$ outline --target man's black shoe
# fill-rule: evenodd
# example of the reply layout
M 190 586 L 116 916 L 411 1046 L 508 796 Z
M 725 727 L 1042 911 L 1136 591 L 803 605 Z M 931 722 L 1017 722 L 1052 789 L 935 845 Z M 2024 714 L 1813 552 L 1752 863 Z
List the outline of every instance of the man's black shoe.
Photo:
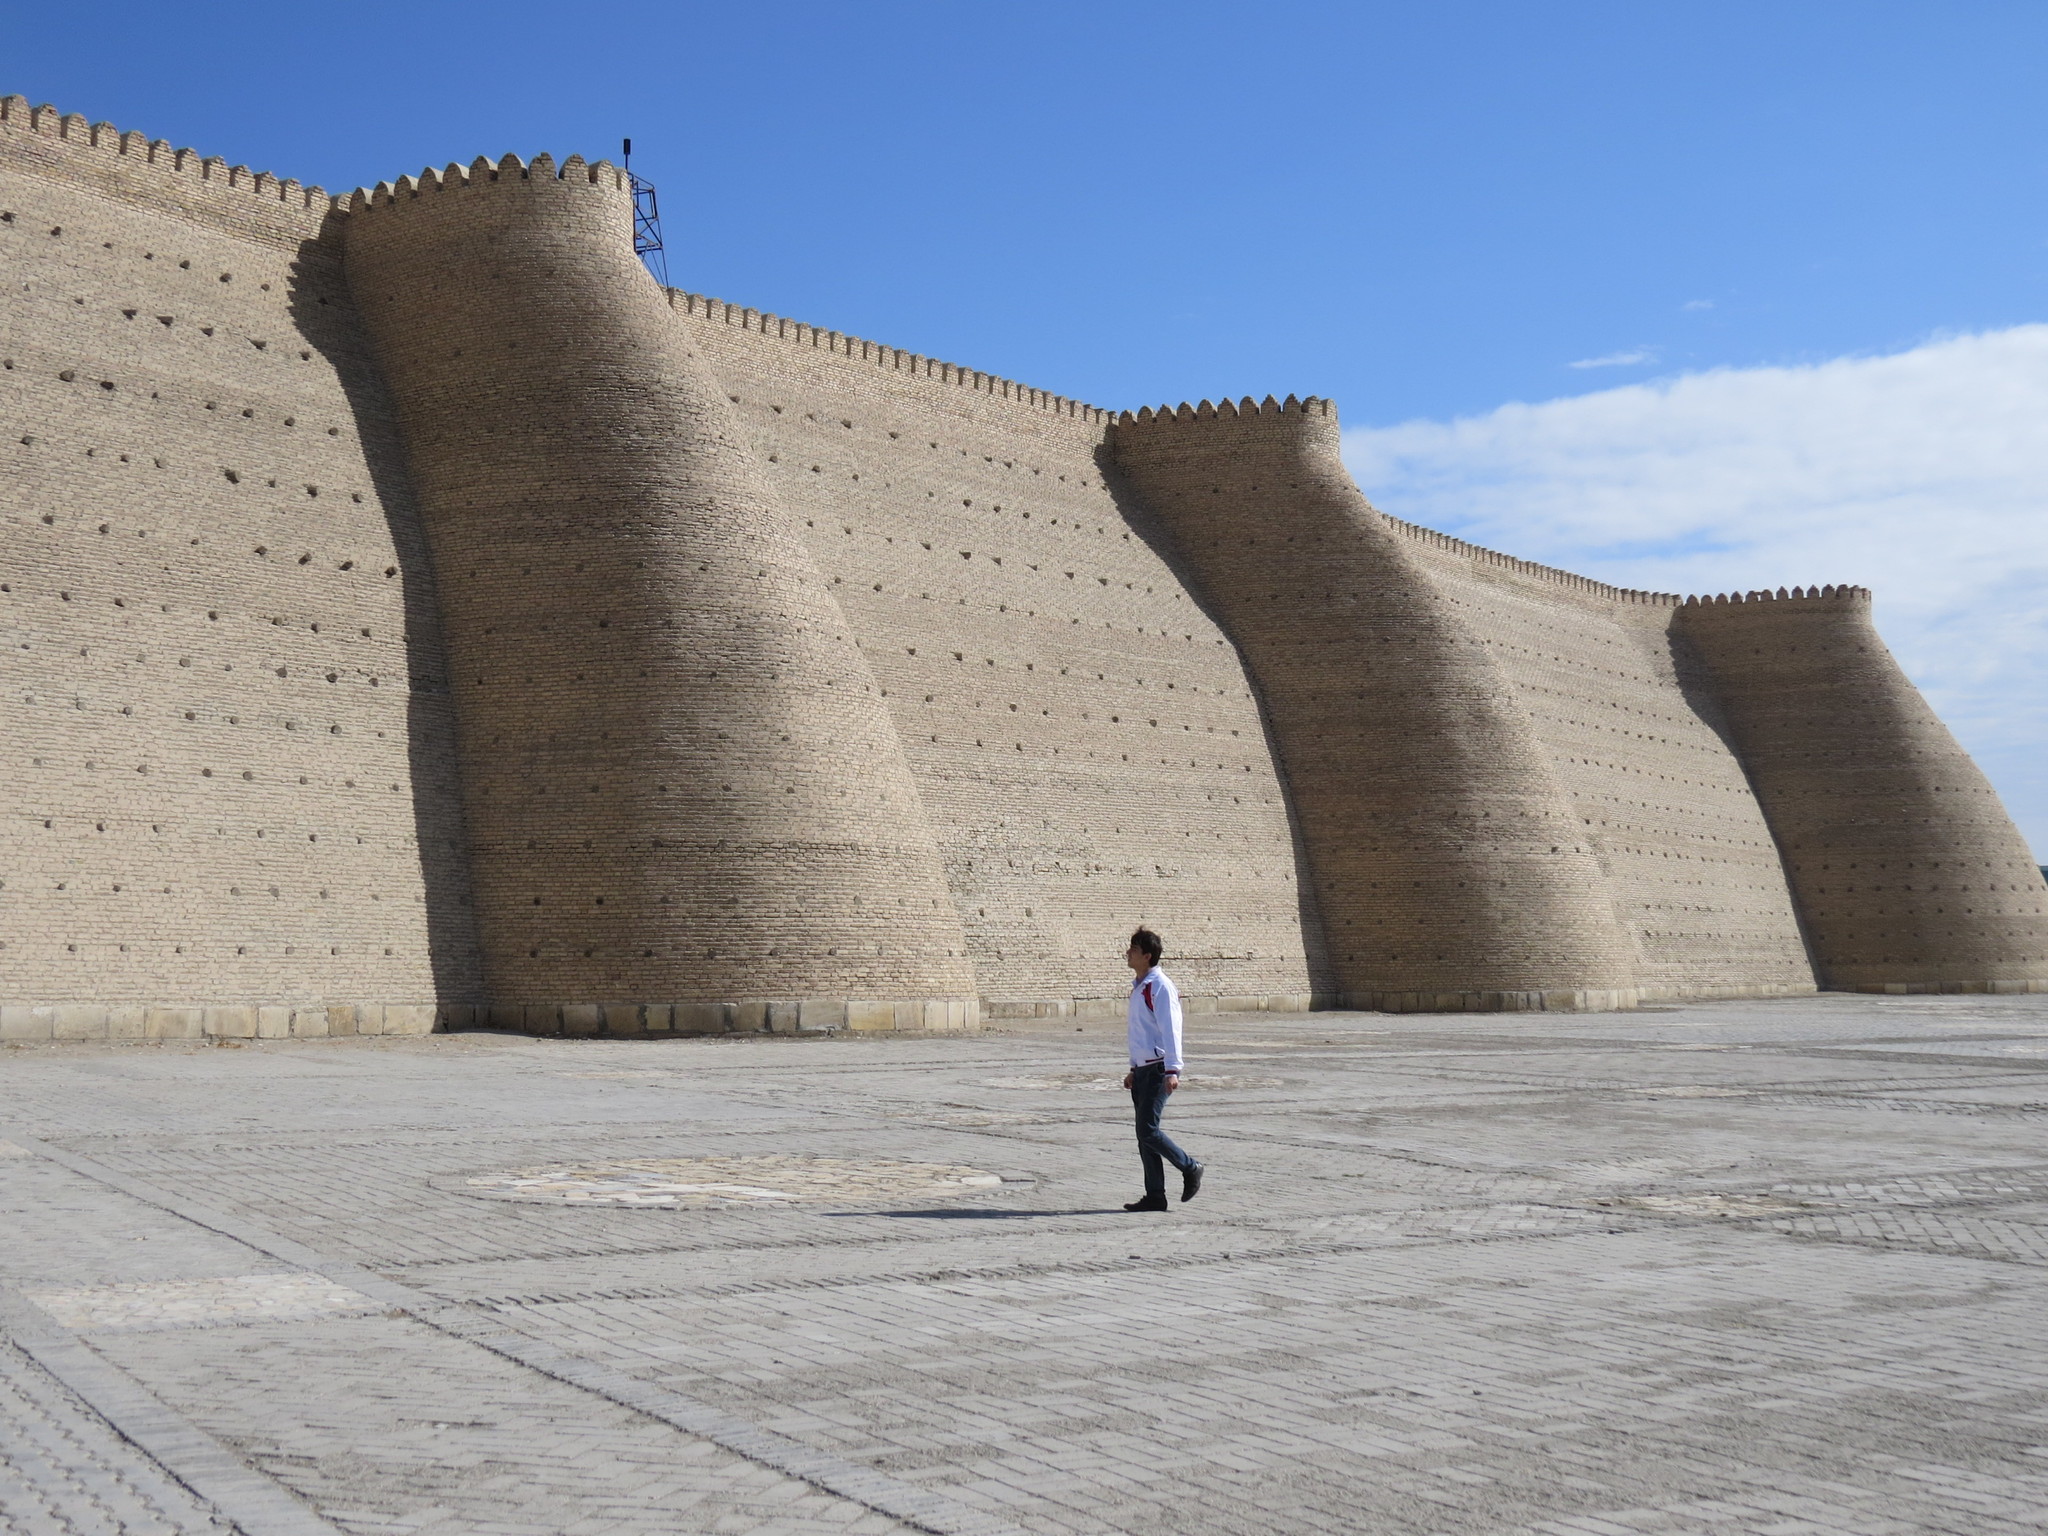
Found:
M 1163 1193 L 1156 1196 L 1147 1196 L 1139 1200 L 1125 1204 L 1122 1209 L 1131 1212 L 1166 1211 L 1169 1207 Z
M 1199 1162 L 1193 1162 L 1183 1173 L 1183 1191 L 1181 1197 L 1182 1202 L 1192 1200 L 1201 1189 L 1205 1165 Z

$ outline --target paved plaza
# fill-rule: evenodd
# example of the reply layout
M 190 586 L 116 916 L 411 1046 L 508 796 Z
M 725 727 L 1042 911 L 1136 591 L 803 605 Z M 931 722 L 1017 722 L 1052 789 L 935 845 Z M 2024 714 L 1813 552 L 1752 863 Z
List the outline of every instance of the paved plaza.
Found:
M 1190 1079 L 1167 1123 L 1212 1169 L 1201 1199 L 1158 1216 L 1120 1211 L 1139 1190 L 1115 1025 L 1042 1022 L 964 1038 L 564 1040 L 482 1035 L 207 1045 L 34 1045 L 0 1051 L 0 1514 L 6 1533 L 348 1533 L 359 1536 L 651 1533 L 1414 1533 L 2038 1533 L 2048 1514 L 2048 997 L 1827 997 L 1582 1015 L 1234 1015 L 1189 1020 Z

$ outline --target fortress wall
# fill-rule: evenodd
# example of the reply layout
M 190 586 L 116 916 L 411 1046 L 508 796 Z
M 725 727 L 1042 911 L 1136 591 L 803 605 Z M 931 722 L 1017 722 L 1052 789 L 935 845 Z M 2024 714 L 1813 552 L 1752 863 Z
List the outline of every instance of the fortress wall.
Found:
M 631 197 L 615 167 L 541 158 L 432 173 L 351 201 L 347 269 L 395 396 L 439 577 L 451 658 L 486 978 L 495 1018 L 529 1028 L 744 1027 L 778 1019 L 859 1027 L 964 1027 L 975 1015 L 975 973 L 919 797 L 878 684 L 793 519 L 766 481 L 724 397 L 631 249 Z
M 1419 566 L 1508 677 L 1596 851 L 1635 951 L 1633 969 L 1643 995 L 1755 995 L 1813 991 L 1815 985 L 1778 850 L 1695 658 L 1671 633 L 1678 600 L 1667 595 L 1633 592 L 1510 558 L 1390 518 Z
M 1886 653 L 1858 590 L 1679 604 L 1487 552 L 1373 512 L 1343 469 L 1326 401 L 1123 416 L 967 369 L 652 285 L 630 252 L 630 194 L 614 167 L 512 159 L 406 180 L 351 201 L 7 97 L 0 100 L 0 472 L 0 600 L 12 711 L 0 808 L 0 1038 L 408 1031 L 491 1007 L 497 1021 L 540 1030 L 965 1027 L 979 1014 L 1112 1010 L 1130 924 L 1158 926 L 1195 1007 L 1608 1007 L 1642 996 L 1783 993 L 1824 985 L 1894 990 L 2048 990 L 2048 892 L 1994 793 Z
M 1696 649 L 1726 711 L 1728 727 L 1779 843 L 1822 983 L 1833 988 L 1893 991 L 2048 991 L 2048 887 L 1993 789 L 1897 665 L 1872 625 L 1869 592 L 1848 588 L 1692 602 L 1677 611 L 1677 631 Z
M 9 729 L 0 744 L 0 1031 L 9 1037 L 416 1030 L 432 1027 L 435 1003 L 474 997 L 475 975 L 446 697 L 424 561 L 385 401 L 367 363 L 333 248 L 319 237 L 326 196 L 10 98 L 0 102 L 0 255 L 9 273 L 0 315 L 0 592 Z
M 1143 512 L 1104 481 L 1105 412 L 969 370 L 696 296 L 673 294 L 675 322 L 716 372 L 764 470 L 799 523 L 887 697 L 941 847 L 985 997 L 999 1013 L 1122 1005 L 1121 955 L 1134 922 L 1147 921 L 1165 934 L 1176 976 L 1196 1005 L 1307 1007 L 1311 993 L 1325 991 L 1284 792 L 1237 650 L 1164 559 Z
M 1268 711 L 1299 817 L 1340 992 L 1354 1005 L 1400 1008 L 1614 1007 L 1632 1002 L 1635 988 L 1634 951 L 1584 822 L 1553 772 L 1552 755 L 1487 640 L 1429 576 L 1415 547 L 1364 501 L 1340 461 L 1337 418 L 1326 402 L 1270 401 L 1126 416 L 1113 434 L 1118 469 L 1167 527 L 1205 597 L 1237 637 Z

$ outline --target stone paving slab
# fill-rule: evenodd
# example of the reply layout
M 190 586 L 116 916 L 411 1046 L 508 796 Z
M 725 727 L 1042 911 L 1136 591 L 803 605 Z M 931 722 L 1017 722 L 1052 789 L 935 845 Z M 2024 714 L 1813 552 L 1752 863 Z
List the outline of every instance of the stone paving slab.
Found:
M 969 1039 L 584 1041 L 481 1036 L 188 1046 L 39 1046 L 0 1053 L 0 1219 L 0 1320 L 37 1315 L 75 1342 L 47 1357 L 186 1426 L 144 1455 L 72 1388 L 25 1356 L 0 1357 L 1 1506 L 16 1531 L 227 1529 L 176 1463 L 216 1455 L 279 1492 L 240 1505 L 247 1536 L 296 1512 L 345 1532 L 885 1532 L 1902 1533 L 2002 1536 L 2048 1524 L 2048 1055 L 2048 997 L 1884 999 L 1832 996 L 1587 1016 L 1226 1015 L 1190 1021 L 1193 1077 L 1169 1123 L 1213 1168 L 1202 1199 L 1157 1217 L 1121 1213 L 1136 1184 L 1113 1029 L 1048 1021 Z M 774 1174 L 850 1178 L 844 1201 L 716 1197 L 664 1206 L 486 1197 L 521 1171 L 620 1167 L 767 1191 Z M 909 1167 L 952 1169 L 923 1197 Z
M 118 1536 L 213 1536 L 233 1529 L 206 1504 L 135 1447 L 72 1392 L 19 1349 L 0 1346 L 0 1531 L 10 1536 Z

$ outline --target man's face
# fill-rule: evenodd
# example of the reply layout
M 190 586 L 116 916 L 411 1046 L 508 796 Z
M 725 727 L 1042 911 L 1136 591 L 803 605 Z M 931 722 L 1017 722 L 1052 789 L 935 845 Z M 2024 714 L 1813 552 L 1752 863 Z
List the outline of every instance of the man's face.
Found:
M 1136 972 L 1142 973 L 1150 968 L 1150 957 L 1133 943 L 1127 950 L 1127 964 Z

